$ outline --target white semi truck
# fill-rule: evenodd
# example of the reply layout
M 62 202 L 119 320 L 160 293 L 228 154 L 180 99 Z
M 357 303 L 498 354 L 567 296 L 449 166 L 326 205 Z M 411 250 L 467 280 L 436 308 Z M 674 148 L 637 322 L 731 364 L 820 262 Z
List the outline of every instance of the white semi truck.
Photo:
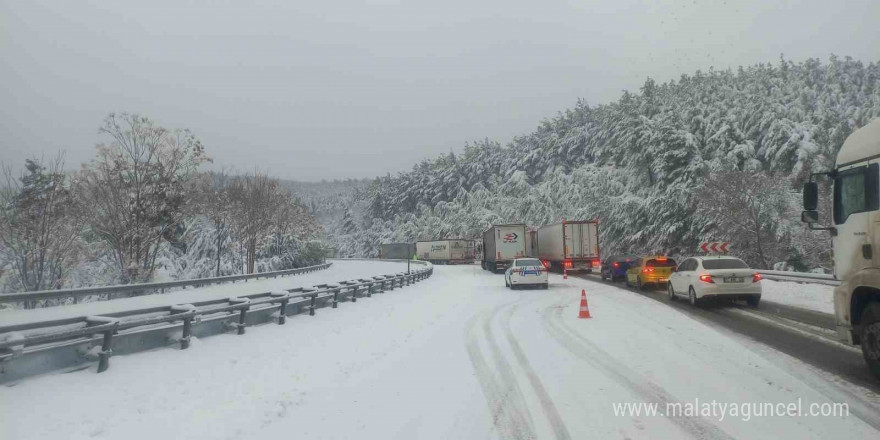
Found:
M 589 272 L 594 268 L 598 269 L 600 262 L 598 238 L 598 223 L 594 221 L 564 221 L 561 223 L 544 226 L 538 229 L 536 234 L 537 244 L 537 253 L 536 257 L 541 259 L 548 268 L 561 272 L 565 271 L 582 271 Z
M 435 264 L 470 264 L 474 262 L 474 244 L 473 240 L 461 239 L 451 239 L 447 240 L 425 241 L 416 242 L 416 254 L 420 260 L 425 260 Z
M 515 258 L 521 258 L 526 256 L 526 226 L 522 224 L 514 224 L 510 225 L 494 225 L 483 233 L 483 250 L 482 269 L 497 272 L 502 272 L 508 268 Z
M 831 231 L 835 277 L 842 283 L 834 289 L 834 306 L 838 338 L 847 343 L 861 346 L 866 361 L 871 372 L 880 380 L 880 173 L 880 117 L 850 135 L 838 152 L 833 171 L 813 174 L 804 187 L 802 220 L 812 228 Z M 822 175 L 828 176 L 832 181 L 832 213 L 831 226 L 815 226 L 819 223 L 818 202 L 818 185 L 815 178 Z

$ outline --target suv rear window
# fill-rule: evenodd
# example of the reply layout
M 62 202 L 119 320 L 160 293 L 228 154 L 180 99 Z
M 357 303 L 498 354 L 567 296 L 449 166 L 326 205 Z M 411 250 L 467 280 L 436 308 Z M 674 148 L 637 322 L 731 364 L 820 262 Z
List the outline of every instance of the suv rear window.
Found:
M 708 270 L 717 269 L 748 269 L 749 267 L 746 263 L 739 259 L 731 258 L 724 259 L 717 259 L 703 260 L 702 264 L 704 268 Z
M 645 266 L 648 267 L 674 267 L 677 265 L 674 259 L 665 259 L 661 260 L 657 259 L 651 259 L 647 260 Z
M 542 264 L 540 260 L 534 259 L 525 259 L 521 260 L 517 260 L 515 264 L 515 267 L 525 267 L 538 266 L 542 266 Z

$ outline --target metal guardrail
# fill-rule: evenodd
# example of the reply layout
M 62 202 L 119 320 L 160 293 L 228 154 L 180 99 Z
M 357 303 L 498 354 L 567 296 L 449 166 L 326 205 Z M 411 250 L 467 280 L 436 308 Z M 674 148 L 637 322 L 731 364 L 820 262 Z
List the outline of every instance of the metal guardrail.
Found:
M 407 286 L 430 277 L 434 266 L 427 262 L 411 262 L 423 268 L 406 273 L 398 273 L 305 288 L 301 287 L 186 304 L 153 307 L 95 316 L 80 316 L 74 318 L 34 322 L 0 327 L 0 384 L 54 371 L 82 368 L 97 360 L 99 373 L 108 370 L 111 354 L 128 354 L 178 343 L 181 350 L 189 348 L 191 337 L 202 337 L 231 332 L 243 335 L 248 326 L 274 322 L 284 325 L 287 317 L 308 312 L 313 317 L 318 308 L 327 307 L 337 308 L 339 302 L 356 302 L 358 298 Z
M 824 284 L 834 286 L 840 285 L 840 281 L 835 279 L 833 275 L 799 272 L 765 270 L 758 270 L 756 271 L 766 279 L 780 281 L 789 281 L 807 283 Z
M 147 283 L 68 289 L 49 290 L 0 294 L 0 303 L 11 303 L 63 298 L 79 298 L 96 295 L 106 295 L 106 300 L 112 299 L 112 295 L 150 292 L 155 293 L 164 293 L 165 289 L 193 287 L 200 287 L 209 285 L 263 278 L 274 278 L 280 276 L 295 275 L 328 268 L 332 263 L 323 264 L 279 271 L 237 275 L 166 282 Z

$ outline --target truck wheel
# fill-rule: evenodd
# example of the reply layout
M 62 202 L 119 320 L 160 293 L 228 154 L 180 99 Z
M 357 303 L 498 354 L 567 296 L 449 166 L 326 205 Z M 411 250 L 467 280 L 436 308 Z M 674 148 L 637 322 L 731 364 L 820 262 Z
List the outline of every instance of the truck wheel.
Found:
M 604 271 L 601 271 L 601 280 L 606 282 L 607 278 Z
M 749 306 L 755 308 L 757 308 L 759 304 L 761 297 L 761 295 L 753 295 L 748 297 L 747 297 L 746 301 Z
M 880 302 L 871 302 L 862 314 L 860 339 L 864 357 L 871 373 L 880 380 Z

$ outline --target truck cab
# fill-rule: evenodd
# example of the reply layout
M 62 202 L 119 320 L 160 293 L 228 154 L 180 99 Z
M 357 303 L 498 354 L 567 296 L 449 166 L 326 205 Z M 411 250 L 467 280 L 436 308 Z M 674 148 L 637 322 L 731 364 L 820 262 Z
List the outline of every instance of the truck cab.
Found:
M 834 277 L 842 283 L 834 289 L 834 304 L 838 338 L 850 344 L 860 345 L 869 368 L 876 377 L 880 378 L 880 117 L 849 136 L 838 153 L 834 169 L 830 172 L 814 173 L 804 187 L 802 220 L 813 229 L 827 230 L 831 233 L 834 259 Z M 832 182 L 832 217 L 829 226 L 819 226 L 817 176 L 828 176 Z

